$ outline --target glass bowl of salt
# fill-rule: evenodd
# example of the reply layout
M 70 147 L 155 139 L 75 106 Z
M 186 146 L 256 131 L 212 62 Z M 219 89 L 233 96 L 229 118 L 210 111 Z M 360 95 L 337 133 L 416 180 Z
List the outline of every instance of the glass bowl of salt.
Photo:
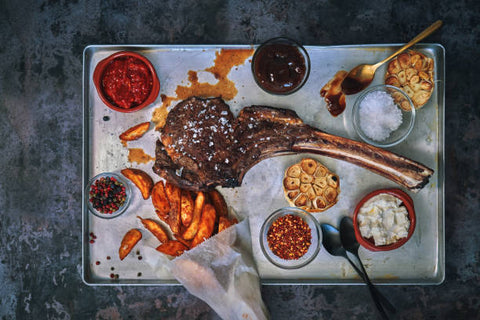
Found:
M 395 146 L 406 139 L 414 127 L 416 112 L 415 108 L 411 100 L 405 92 L 396 87 L 388 85 L 378 85 L 368 89 L 357 98 L 353 107 L 352 112 L 353 125 L 356 132 L 362 140 L 372 145 L 383 148 Z

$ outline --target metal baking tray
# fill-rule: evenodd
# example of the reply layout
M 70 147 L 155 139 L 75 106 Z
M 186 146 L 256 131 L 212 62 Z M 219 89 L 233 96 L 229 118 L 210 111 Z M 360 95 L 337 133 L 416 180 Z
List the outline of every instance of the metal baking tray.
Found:
M 413 197 L 418 225 L 412 237 L 402 248 L 387 252 L 371 252 L 361 247 L 360 255 L 372 280 L 379 284 L 441 284 L 445 276 L 444 191 L 444 108 L 445 50 L 440 44 L 419 44 L 415 48 L 435 59 L 435 89 L 429 102 L 419 111 L 413 133 L 402 143 L 390 150 L 420 162 L 436 170 L 429 184 L 416 194 L 408 192 Z M 324 213 L 314 214 L 318 221 L 337 225 L 343 216 L 352 214 L 356 203 L 366 194 L 375 189 L 398 186 L 392 182 L 368 171 L 345 162 L 316 155 L 299 154 L 268 159 L 258 164 L 247 173 L 241 187 L 233 189 L 219 189 L 233 210 L 240 216 L 249 218 L 254 258 L 263 284 L 363 284 L 345 259 L 331 256 L 322 248 L 313 262 L 299 270 L 282 270 L 269 263 L 263 256 L 259 246 L 259 232 L 263 221 L 274 210 L 288 205 L 283 194 L 281 182 L 285 168 L 306 156 L 313 156 L 339 175 L 341 191 L 339 202 Z M 141 45 L 129 46 L 93 45 L 85 48 L 83 58 L 83 197 L 89 180 L 98 173 L 109 171 L 117 172 L 126 167 L 138 167 L 149 173 L 155 181 L 159 179 L 151 169 L 153 163 L 128 163 L 128 149 L 119 142 L 118 135 L 131 126 L 151 119 L 153 111 L 162 104 L 160 96 L 151 106 L 139 112 L 124 114 L 112 111 L 101 102 L 92 81 L 92 75 L 97 62 L 119 50 L 137 51 L 147 57 L 155 67 L 161 83 L 160 94 L 174 97 L 176 85 L 188 86 L 188 71 L 197 71 L 200 82 L 215 83 L 216 79 L 204 69 L 213 66 L 216 53 L 223 49 L 250 49 L 257 46 L 243 45 Z M 347 108 L 339 117 L 331 117 L 318 90 L 341 69 L 348 70 L 361 63 L 372 63 L 382 60 L 402 44 L 327 46 L 305 46 L 311 58 L 311 73 L 305 87 L 290 96 L 275 96 L 265 93 L 255 84 L 251 71 L 251 57 L 242 65 L 232 68 L 227 77 L 235 83 L 238 94 L 227 102 L 235 114 L 244 106 L 256 104 L 294 109 L 306 123 L 331 133 L 359 140 L 352 127 L 350 110 L 357 95 L 347 96 Z M 155 250 L 155 244 L 144 232 L 144 238 L 130 256 L 120 262 L 117 251 L 122 237 L 129 228 L 140 227 L 137 216 L 156 218 L 151 201 L 144 201 L 134 187 L 134 195 L 130 207 L 122 216 L 112 220 L 100 219 L 90 213 L 84 203 L 82 208 L 83 234 L 82 242 L 83 278 L 85 283 L 91 285 L 174 285 L 178 283 L 163 266 L 165 260 Z M 157 133 L 153 130 L 140 140 L 128 146 L 141 148 L 153 157 Z M 378 70 L 372 85 L 382 83 L 385 65 Z M 93 244 L 89 243 L 91 231 L 97 236 Z M 118 278 L 111 279 L 111 274 L 117 274 Z

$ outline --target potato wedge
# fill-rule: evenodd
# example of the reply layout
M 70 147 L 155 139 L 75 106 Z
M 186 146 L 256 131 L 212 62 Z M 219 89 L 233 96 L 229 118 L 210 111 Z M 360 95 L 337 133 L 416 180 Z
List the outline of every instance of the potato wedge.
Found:
M 192 248 L 196 246 L 207 239 L 213 234 L 215 223 L 217 216 L 215 209 L 213 205 L 207 203 L 205 204 L 202 212 L 202 216 L 199 224 L 198 231 L 194 238 L 193 238 L 191 246 Z
M 222 194 L 216 190 L 214 190 L 209 192 L 209 197 L 211 202 L 215 208 L 216 212 L 219 217 L 227 217 L 228 215 L 228 207 L 224 198 Z
M 181 208 L 180 209 L 181 201 L 181 189 L 178 187 L 168 182 L 167 182 L 165 186 L 165 190 L 170 204 L 170 211 L 168 221 L 168 223 L 173 233 L 175 234 L 179 233 L 181 224 L 180 212 Z
M 149 198 L 154 184 L 152 178 L 145 172 L 139 169 L 133 168 L 122 169 L 121 172 L 123 175 L 134 183 L 140 191 L 144 200 Z
M 218 232 L 220 232 L 237 223 L 238 223 L 237 219 L 229 219 L 226 217 L 222 217 L 224 216 L 220 217 L 219 216 Z
M 182 234 L 182 238 L 186 240 L 192 240 L 195 236 L 198 230 L 199 224 L 201 219 L 203 208 L 205 204 L 205 195 L 204 193 L 200 191 L 197 195 L 195 201 L 192 220 L 190 224 L 187 228 Z
M 190 192 L 186 190 L 181 190 L 181 212 L 180 217 L 181 215 L 181 221 L 183 226 L 188 227 L 190 224 L 193 218 L 193 216 L 194 202 Z
M 120 134 L 119 138 L 124 141 L 131 141 L 136 140 L 142 137 L 148 130 L 150 126 L 150 122 L 144 122 L 130 128 L 121 134 Z
M 167 231 L 163 229 L 163 228 L 160 224 L 155 221 L 151 219 L 143 219 L 142 217 L 138 216 L 137 216 L 141 221 L 145 228 L 153 234 L 160 242 L 165 243 L 170 240 L 169 239 Z
M 190 249 L 191 247 L 191 240 L 189 241 L 190 240 L 185 240 L 182 236 L 178 235 L 177 236 L 176 234 L 175 239 L 180 242 L 188 248 Z
M 164 181 L 158 181 L 153 187 L 151 193 L 151 200 L 157 214 L 162 221 L 168 222 L 168 217 L 170 210 L 170 204 L 165 190 Z
M 130 229 L 124 236 L 121 243 L 119 250 L 119 256 L 122 261 L 126 256 L 127 256 L 142 237 L 142 233 L 137 229 Z
M 189 249 L 186 246 L 180 242 L 176 240 L 171 240 L 167 242 L 160 245 L 156 248 L 156 250 L 162 253 L 172 256 L 177 256 L 181 255 L 184 251 Z

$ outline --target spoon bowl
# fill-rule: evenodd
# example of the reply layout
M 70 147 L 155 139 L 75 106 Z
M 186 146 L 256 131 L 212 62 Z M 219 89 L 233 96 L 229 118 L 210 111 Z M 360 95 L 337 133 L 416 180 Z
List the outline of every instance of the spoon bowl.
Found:
M 349 217 L 345 217 L 341 219 L 340 228 L 340 234 L 341 242 L 344 248 L 348 251 L 352 253 L 357 256 L 360 245 L 356 238 L 355 233 L 353 222 L 353 220 Z
M 342 245 L 340 234 L 339 230 L 329 224 L 321 224 L 322 233 L 323 237 L 322 239 L 322 243 L 324 247 L 331 255 L 336 256 L 342 256 L 346 257 L 346 251 Z
M 361 91 L 365 88 L 369 86 L 373 80 L 375 72 L 379 65 L 360 64 L 351 70 L 343 80 L 341 85 L 343 93 L 349 95 L 357 93 Z
M 438 20 L 398 50 L 383 60 L 373 65 L 365 64 L 359 65 L 351 70 L 347 75 L 343 81 L 341 85 L 343 93 L 347 95 L 355 94 L 361 91 L 367 87 L 373 80 L 377 68 L 383 64 L 396 56 L 412 46 L 425 38 L 441 27 L 443 21 Z

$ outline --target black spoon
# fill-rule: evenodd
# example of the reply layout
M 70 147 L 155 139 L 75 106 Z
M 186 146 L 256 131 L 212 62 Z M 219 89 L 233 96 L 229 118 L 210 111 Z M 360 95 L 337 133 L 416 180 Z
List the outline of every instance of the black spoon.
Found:
M 340 228 L 340 236 L 342 245 L 345 249 L 353 254 L 357 259 L 360 265 L 363 272 L 365 282 L 378 297 L 389 312 L 393 313 L 397 312 L 396 311 L 395 307 L 391 304 L 389 300 L 383 296 L 373 284 L 369 278 L 368 275 L 360 258 L 358 252 L 360 244 L 358 242 L 356 238 L 353 224 L 353 220 L 349 217 L 345 217 L 341 219 Z
M 365 277 L 361 270 L 358 268 L 348 256 L 346 251 L 342 244 L 339 230 L 332 226 L 328 224 L 321 224 L 322 234 L 322 243 L 324 247 L 331 255 L 335 256 L 339 256 L 343 257 L 349 261 L 349 262 L 355 270 L 362 278 L 365 282 Z M 388 319 L 384 309 L 380 302 L 378 297 L 375 293 L 370 284 L 368 287 L 372 298 L 379 312 L 383 319 Z

